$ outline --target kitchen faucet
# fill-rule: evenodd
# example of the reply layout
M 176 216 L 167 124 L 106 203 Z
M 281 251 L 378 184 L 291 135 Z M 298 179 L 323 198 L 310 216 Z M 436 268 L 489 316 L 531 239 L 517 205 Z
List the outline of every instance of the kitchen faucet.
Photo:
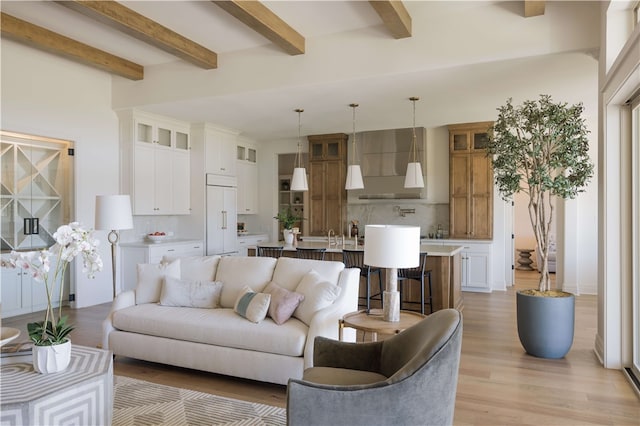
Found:
M 333 245 L 337 246 L 337 238 L 333 229 L 330 229 L 328 232 L 328 243 L 329 247 L 333 246 Z M 334 237 L 334 243 L 331 242 L 331 237 L 332 233 Z

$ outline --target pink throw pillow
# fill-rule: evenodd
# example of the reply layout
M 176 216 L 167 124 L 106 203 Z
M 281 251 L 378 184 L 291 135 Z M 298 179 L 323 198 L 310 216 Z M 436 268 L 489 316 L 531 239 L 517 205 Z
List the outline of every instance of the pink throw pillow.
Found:
M 292 292 L 280 286 L 272 281 L 267 286 L 263 291 L 263 293 L 271 294 L 271 301 L 268 312 L 268 316 L 270 316 L 276 324 L 280 325 L 287 321 L 292 315 L 302 300 L 304 300 L 304 295 L 294 292 Z

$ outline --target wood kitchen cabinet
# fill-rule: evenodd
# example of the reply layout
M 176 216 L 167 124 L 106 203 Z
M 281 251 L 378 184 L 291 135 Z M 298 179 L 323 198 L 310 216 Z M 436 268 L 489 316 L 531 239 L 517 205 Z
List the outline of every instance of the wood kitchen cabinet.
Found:
M 493 233 L 493 173 L 491 159 L 487 155 L 488 136 L 487 131 L 494 122 L 480 122 L 472 123 L 449 125 L 450 157 L 449 185 L 450 191 L 450 222 L 449 237 L 464 239 L 492 239 Z
M 348 138 L 348 134 L 339 133 L 335 134 L 315 135 L 308 136 L 309 146 L 309 235 L 315 236 L 324 235 L 332 228 L 336 234 L 341 234 L 346 220 L 346 210 L 347 194 L 344 188 L 346 175 L 346 150 Z

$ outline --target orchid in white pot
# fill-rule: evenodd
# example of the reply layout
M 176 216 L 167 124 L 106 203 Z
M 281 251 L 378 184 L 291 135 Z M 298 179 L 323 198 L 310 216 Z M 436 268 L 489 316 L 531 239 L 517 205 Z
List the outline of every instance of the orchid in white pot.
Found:
M 93 236 L 92 231 L 84 228 L 77 222 L 73 222 L 67 225 L 61 225 L 52 236 L 56 242 L 52 247 L 36 251 L 22 252 L 12 251 L 7 266 L 21 269 L 27 271 L 36 281 L 44 283 L 47 299 L 47 307 L 44 320 L 27 324 L 27 328 L 30 339 L 36 347 L 54 346 L 69 343 L 68 335 L 73 330 L 73 326 L 67 323 L 67 316 L 62 315 L 62 303 L 64 286 L 60 285 L 58 293 L 54 295 L 57 282 L 62 282 L 67 268 L 70 262 L 81 254 L 83 262 L 83 271 L 90 278 L 94 278 L 96 272 L 102 271 L 103 263 L 97 251 L 99 243 Z M 57 315 L 54 307 L 54 300 L 58 303 Z M 34 368 L 36 362 L 34 349 Z

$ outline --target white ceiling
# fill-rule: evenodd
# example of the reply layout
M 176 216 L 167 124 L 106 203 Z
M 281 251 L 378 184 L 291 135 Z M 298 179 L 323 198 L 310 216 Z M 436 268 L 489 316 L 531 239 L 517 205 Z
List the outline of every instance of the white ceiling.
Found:
M 544 92 L 544 79 L 556 76 L 570 79 L 570 68 L 586 60 L 576 56 L 597 51 L 599 39 L 599 5 L 595 2 L 548 2 L 545 16 L 522 18 L 522 2 L 404 1 L 413 19 L 412 39 L 393 40 L 367 1 L 264 1 L 267 6 L 306 38 L 305 55 L 290 56 L 209 1 L 124 1 L 126 6 L 218 53 L 218 70 L 203 70 L 53 2 L 1 0 L 2 11 L 145 66 L 145 79 L 138 83 L 114 76 L 113 108 L 134 107 L 192 122 L 207 121 L 233 128 L 254 139 L 267 140 L 296 137 L 297 116 L 292 109 L 303 107 L 303 134 L 350 132 L 352 128 L 350 102 L 359 102 L 357 130 L 410 127 L 412 122 L 410 96 L 419 96 L 423 99 L 416 105 L 418 126 L 432 127 L 454 122 L 487 120 L 486 109 L 473 107 L 477 98 L 489 99 L 498 106 L 512 93 L 501 88 L 505 81 Z M 542 64 L 541 57 L 550 76 L 530 73 Z M 464 114 L 455 114 L 461 102 L 465 104 Z

